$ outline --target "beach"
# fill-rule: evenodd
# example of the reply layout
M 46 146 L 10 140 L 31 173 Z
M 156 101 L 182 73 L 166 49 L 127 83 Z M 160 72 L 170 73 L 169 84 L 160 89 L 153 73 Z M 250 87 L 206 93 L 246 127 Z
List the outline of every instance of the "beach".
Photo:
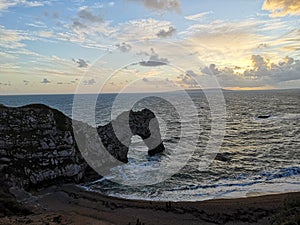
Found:
M 73 224 L 130 225 L 142 224 L 147 225 L 182 225 L 187 224 L 191 225 L 196 224 L 206 225 L 215 224 L 237 224 L 241 225 L 246 224 L 255 224 L 259 225 L 274 224 L 295 224 L 285 222 L 290 221 L 299 221 L 300 199 L 300 192 L 288 193 L 233 199 L 219 199 L 196 202 L 166 202 L 152 201 L 130 200 L 113 197 L 105 196 L 98 193 L 88 191 L 79 186 L 71 185 L 65 185 L 63 186 L 53 186 L 35 193 L 23 200 L 26 207 L 31 210 L 33 214 L 22 216 L 13 216 L 0 218 L 0 224 Z

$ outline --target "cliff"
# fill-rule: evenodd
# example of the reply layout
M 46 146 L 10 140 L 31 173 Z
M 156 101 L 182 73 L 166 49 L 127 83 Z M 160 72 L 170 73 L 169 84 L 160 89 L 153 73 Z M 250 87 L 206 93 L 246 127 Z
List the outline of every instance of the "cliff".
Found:
M 127 154 L 130 141 L 132 135 L 139 135 L 144 139 L 145 143 L 149 148 L 148 154 L 151 155 L 164 151 L 164 147 L 160 135 L 158 122 L 153 112 L 147 109 L 137 112 L 130 111 L 122 113 L 116 120 L 104 126 L 93 128 L 88 125 L 81 122 L 75 121 L 75 123 L 80 129 L 76 130 L 76 135 L 83 138 L 84 142 L 77 145 L 72 126 L 72 120 L 61 112 L 44 105 L 37 104 L 20 107 L 7 107 L 0 104 L 0 173 L 3 177 L 5 182 L 8 186 L 16 186 L 27 189 L 37 188 L 53 184 L 66 183 L 78 183 L 90 177 L 100 176 L 88 165 L 85 159 L 89 158 L 93 158 L 93 154 L 98 154 L 97 157 L 106 161 L 101 153 L 108 153 L 120 162 L 124 163 L 128 162 Z M 103 152 L 98 151 L 100 146 L 95 140 L 100 138 L 102 144 L 105 148 Z M 92 167 L 103 175 L 106 172 L 97 170 L 99 161 L 97 159 Z M 96 129 L 96 136 L 90 136 L 88 131 Z M 124 125 L 129 117 L 129 127 Z M 82 154 L 86 154 L 84 159 Z
M 87 164 L 81 155 L 77 148 L 72 131 L 72 120 L 57 110 L 48 107 L 44 105 L 38 105 L 36 104 L 17 108 L 0 106 L 0 170 L 9 186 L 17 186 L 27 188 L 37 187 L 62 182 L 78 182 L 82 180 L 86 172 L 89 168 Z

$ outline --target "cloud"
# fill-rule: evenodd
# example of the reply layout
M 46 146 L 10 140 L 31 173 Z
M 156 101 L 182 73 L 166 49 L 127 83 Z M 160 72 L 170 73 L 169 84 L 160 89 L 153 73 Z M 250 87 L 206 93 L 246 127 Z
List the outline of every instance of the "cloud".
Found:
M 186 71 L 186 73 L 179 76 L 178 79 L 180 79 L 179 82 L 185 86 L 187 86 L 187 88 L 198 88 L 199 86 L 199 85 L 195 79 L 194 80 L 194 76 L 198 76 L 197 75 L 194 71 L 190 70 L 188 71 Z
M 35 21 L 32 23 L 26 23 L 27 27 L 28 26 L 39 28 L 47 28 L 47 25 L 44 23 L 40 21 Z
M 132 48 L 132 46 L 131 45 L 124 42 L 120 44 L 116 44 L 117 49 L 121 51 L 122 52 L 129 52 Z
M 18 4 L 18 1 L 11 1 L 7 0 L 3 0 L 1 1 L 0 2 L 0 11 L 2 11 L 8 9 L 10 7 L 14 6 Z
M 113 2 L 109 2 L 108 4 L 111 8 L 112 7 L 115 5 L 115 2 L 111 1 Z
M 205 74 L 211 75 L 215 75 L 220 73 L 220 72 L 216 66 L 215 64 L 210 64 L 210 65 L 209 67 L 205 67 L 201 69 L 201 72 Z
M 105 39 L 110 36 L 118 30 L 115 27 L 111 26 L 111 21 L 105 21 L 101 15 L 95 14 L 89 7 L 85 6 L 84 7 L 80 7 L 77 13 L 77 17 L 71 19 L 71 23 L 67 25 L 70 31 L 56 33 L 56 37 L 57 39 L 74 43 L 79 44 L 85 47 L 94 48 L 103 48 L 107 49 L 111 44 L 110 40 Z
M 87 80 L 83 81 L 83 84 L 86 85 L 93 85 L 97 82 L 93 79 L 89 79 L 91 80 Z
M 100 22 L 101 24 L 103 21 L 103 20 L 102 16 L 98 15 L 94 15 L 90 9 L 91 8 L 85 7 L 81 7 L 77 14 L 77 16 L 81 19 L 87 21 L 87 22 L 98 23 Z
M 266 84 L 274 84 L 279 82 L 296 80 L 300 80 L 300 74 L 299 76 L 300 66 L 300 60 L 296 60 L 290 57 L 286 56 L 286 57 L 281 59 L 278 63 L 272 63 L 270 60 L 259 55 L 252 55 L 251 59 L 252 61 L 252 69 L 249 69 L 244 72 L 244 76 L 250 77 L 254 79 L 261 80 L 265 81 Z
M 145 82 L 149 82 L 149 79 L 148 79 L 144 77 L 142 80 Z
M 41 82 L 41 83 L 46 84 L 48 84 L 52 82 L 46 78 L 44 78 Z
M 188 16 L 183 17 L 187 20 L 198 21 L 204 17 L 205 16 L 212 13 L 211 11 L 207 12 L 204 12 Z
M 263 3 L 262 9 L 265 10 L 271 11 L 271 17 L 283 17 L 289 15 L 300 15 L 300 1 L 298 0 L 265 0 L 264 5 Z
M 242 73 L 235 72 L 236 67 L 228 68 L 230 67 L 223 67 L 217 68 L 217 65 L 212 64 L 208 67 L 201 69 L 201 72 L 207 75 L 215 75 L 219 81 L 222 87 L 258 87 L 262 86 L 271 85 L 280 86 L 281 82 L 293 81 L 300 80 L 300 74 L 299 76 L 300 66 L 300 60 L 296 60 L 293 58 L 287 56 L 283 58 L 276 63 L 272 62 L 268 59 L 260 55 L 251 55 L 251 66 Z
M 170 26 L 171 28 L 171 22 L 169 21 L 158 20 L 150 18 L 148 19 L 130 20 L 130 21 L 123 23 L 120 24 L 116 26 L 116 32 L 112 34 L 114 35 L 111 37 L 113 37 L 124 42 L 133 41 L 138 41 L 148 39 L 153 39 L 160 38 L 156 35 L 162 30 L 167 30 L 167 32 Z
M 299 51 L 300 49 L 300 29 L 295 29 L 291 31 L 286 33 L 286 34 L 279 39 L 278 39 L 276 44 L 278 44 L 281 48 L 282 50 L 287 51 Z
M 252 34 L 254 30 L 258 28 L 258 27 L 261 23 L 260 21 L 252 20 L 236 22 L 234 21 L 229 21 L 215 20 L 208 23 L 198 23 L 190 26 L 185 33 L 191 36 L 196 37 L 205 37 L 224 36 L 231 34 L 234 35 L 243 34 L 247 34 L 251 33 Z
M 296 61 L 294 59 L 288 56 L 286 56 L 286 57 L 282 59 L 283 60 L 279 62 L 280 67 L 281 66 L 287 65 L 291 65 Z
M 257 48 L 260 49 L 269 48 L 270 47 L 269 44 L 265 43 L 262 43 L 258 45 Z
M 11 83 L 9 82 L 5 82 L 7 83 L 0 82 L 0 86 L 11 86 Z
M 79 80 L 77 79 L 73 80 L 71 80 L 70 83 L 73 84 L 77 83 Z
M 6 28 L 0 25 L 0 47 L 11 49 L 15 49 L 20 48 L 25 46 L 26 45 L 21 42 L 24 40 L 28 40 L 30 39 L 25 32 L 17 30 L 6 29 Z
M 38 7 L 46 5 L 50 5 L 50 2 L 48 1 L 33 1 L 19 0 L 18 2 L 28 7 Z
M 52 17 L 54 19 L 58 19 L 60 17 L 60 13 L 58 12 L 53 12 Z
M 271 47 L 265 49 L 272 54 L 276 54 L 280 44 L 284 46 L 283 43 L 277 43 L 279 38 L 274 35 L 273 37 L 266 35 L 266 32 L 278 31 L 279 30 L 284 31 L 290 27 L 287 22 L 280 21 L 279 19 L 267 20 L 266 21 L 251 19 L 252 20 L 238 21 L 229 21 L 215 20 L 208 23 L 199 23 L 191 25 L 187 30 L 178 34 L 178 36 L 186 37 L 186 40 L 181 43 L 192 50 L 190 52 L 195 52 L 209 63 L 222 64 L 220 63 L 229 64 L 234 62 L 238 65 L 244 66 L 249 60 L 249 54 L 256 53 L 259 51 L 258 46 L 262 43 L 267 43 Z
M 55 84 L 60 85 L 67 85 L 74 84 L 70 81 L 71 82 L 64 82 L 60 81 Z
M 153 48 L 151 48 L 151 53 L 149 59 L 147 61 L 143 61 L 139 63 L 142 66 L 147 66 L 152 67 L 166 65 L 170 62 L 169 61 L 167 58 L 158 57 L 160 56 L 155 52 Z
M 165 65 L 168 63 L 156 61 L 147 60 L 149 61 L 144 61 L 140 62 L 140 65 L 145 66 L 152 67 Z
M 18 5 L 22 5 L 26 7 L 38 7 L 46 5 L 50 5 L 51 4 L 50 1 L 36 1 L 18 0 L 1 0 L 0 3 L 0 11 L 3 11 L 11 7 L 17 6 Z
M 71 25 L 71 28 L 78 30 L 80 29 L 89 28 L 87 26 L 78 20 L 77 19 L 73 21 Z
M 84 7 L 80 7 L 77 13 L 77 17 L 72 19 L 73 20 L 69 27 L 73 31 L 78 35 L 79 35 L 79 38 L 84 38 L 83 43 L 87 38 L 82 35 L 90 36 L 93 35 L 98 32 L 98 33 L 104 31 L 103 27 L 107 26 L 104 20 L 101 15 L 94 15 L 90 8 L 86 6 L 82 6 Z
M 137 52 L 136 55 L 141 56 L 149 56 L 150 54 L 148 52 L 144 51 L 139 51 L 141 52 Z
M 186 75 L 192 77 L 196 77 L 199 75 L 197 74 L 192 70 L 188 70 L 187 72 L 186 70 Z
M 49 31 L 39 31 L 38 33 L 37 31 L 37 36 L 43 38 L 48 38 L 55 37 L 55 34 L 53 32 Z
M 180 4 L 179 0 L 127 0 L 129 1 L 136 2 L 142 4 L 147 8 L 151 10 L 166 11 L 175 11 L 179 13 L 180 11 Z
M 88 66 L 87 60 L 86 62 L 84 59 L 77 59 L 79 60 L 72 59 L 73 62 L 77 64 L 79 68 L 87 68 Z
M 255 70 L 259 71 L 263 70 L 267 70 L 268 64 L 268 63 L 265 58 L 260 55 L 253 55 L 251 56 L 252 66 L 253 66 Z
M 161 29 L 156 35 L 161 38 L 164 38 L 173 36 L 176 32 L 176 28 L 175 28 L 171 26 L 168 28 L 168 30 Z
M 56 12 L 51 13 L 47 11 L 45 11 L 44 14 L 45 17 L 49 17 L 54 19 L 58 19 L 60 16 L 60 12 L 56 11 Z

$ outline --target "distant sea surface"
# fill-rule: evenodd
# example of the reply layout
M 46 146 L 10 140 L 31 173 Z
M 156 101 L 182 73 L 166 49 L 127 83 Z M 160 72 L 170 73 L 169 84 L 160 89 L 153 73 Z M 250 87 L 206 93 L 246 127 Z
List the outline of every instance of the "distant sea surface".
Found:
M 161 183 L 145 186 L 130 186 L 118 184 L 111 181 L 109 176 L 95 182 L 85 185 L 86 189 L 103 193 L 107 195 L 133 199 L 143 199 L 177 201 L 196 201 L 217 198 L 232 198 L 295 191 L 300 191 L 300 90 L 255 91 L 224 91 L 224 96 L 226 103 L 226 132 L 220 151 L 229 160 L 225 162 L 214 160 L 206 170 L 197 170 L 203 150 L 206 146 L 210 131 L 210 108 L 205 96 L 202 92 L 188 92 L 197 109 L 197 114 L 190 115 L 190 109 L 186 107 L 186 113 L 191 120 L 198 116 L 201 129 L 195 152 L 185 166 L 174 175 Z M 137 103 L 134 109 L 140 109 L 150 104 L 157 109 L 157 116 L 168 122 L 161 126 L 166 152 L 161 156 L 148 157 L 146 147 L 141 139 L 133 136 L 129 152 L 129 163 L 124 166 L 134 174 L 149 170 L 165 157 L 172 158 L 172 150 L 180 137 L 180 122 L 189 122 L 180 120 L 171 105 L 158 98 L 147 98 Z M 35 103 L 42 103 L 59 110 L 72 118 L 73 95 L 27 95 L 23 96 L 0 96 L 0 103 L 9 106 L 20 106 Z M 86 114 L 82 114 L 80 118 L 76 118 L 95 126 L 108 123 L 111 119 L 111 106 L 116 96 L 115 94 L 101 94 L 98 98 L 95 108 L 92 99 L 95 95 L 81 95 L 82 102 L 79 106 L 88 111 L 95 110 L 95 118 L 91 118 Z M 179 93 L 176 99 L 180 105 L 182 100 Z M 262 115 L 271 117 L 263 119 L 258 117 Z M 124 108 L 120 106 L 117 111 L 122 112 Z M 133 96 L 139 94 L 128 94 L 128 99 Z M 120 171 L 125 168 L 113 168 Z

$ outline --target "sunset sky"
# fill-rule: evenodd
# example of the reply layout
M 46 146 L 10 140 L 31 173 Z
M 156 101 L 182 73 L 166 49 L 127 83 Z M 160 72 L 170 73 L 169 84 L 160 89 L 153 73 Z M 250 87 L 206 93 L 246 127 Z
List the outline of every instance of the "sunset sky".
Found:
M 180 0 L 131 0 L 109 1 L 62 0 L 44 1 L 14 0 L 0 0 L 0 94 L 61 93 L 74 93 L 78 85 L 84 86 L 91 92 L 98 92 L 101 85 L 106 84 L 102 91 L 109 92 L 116 92 L 134 82 L 136 91 L 146 90 L 151 86 L 158 90 L 165 90 L 167 86 L 180 85 L 185 88 L 199 88 L 194 78 L 202 79 L 208 76 L 215 76 L 222 88 L 238 90 L 249 89 L 300 88 L 300 1 L 296 0 Z

